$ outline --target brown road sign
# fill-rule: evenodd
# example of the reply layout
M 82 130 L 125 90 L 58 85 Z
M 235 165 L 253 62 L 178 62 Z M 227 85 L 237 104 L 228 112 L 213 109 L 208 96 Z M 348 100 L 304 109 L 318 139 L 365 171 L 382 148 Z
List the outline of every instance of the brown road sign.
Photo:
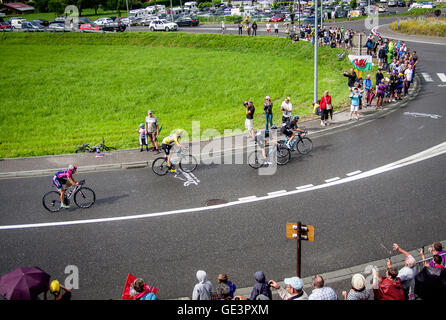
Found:
M 312 242 L 314 241 L 314 226 L 310 225 L 301 225 L 301 230 L 300 232 L 301 240 L 304 240 Z M 298 233 L 298 224 L 296 223 L 287 223 L 286 226 L 286 237 L 290 239 L 297 239 Z

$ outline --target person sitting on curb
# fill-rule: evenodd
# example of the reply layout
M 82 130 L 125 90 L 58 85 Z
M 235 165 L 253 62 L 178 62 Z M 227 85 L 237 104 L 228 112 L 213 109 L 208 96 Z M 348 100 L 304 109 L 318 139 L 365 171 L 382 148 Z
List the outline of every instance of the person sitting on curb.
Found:
M 401 280 L 397 276 L 399 271 L 393 267 L 387 269 L 385 278 L 379 276 L 377 269 L 375 268 L 372 269 L 373 275 L 373 288 L 374 296 L 375 300 L 405 300 L 404 291 L 401 285 Z
M 342 293 L 344 300 L 367 300 L 370 298 L 370 294 L 369 290 L 365 287 L 365 283 L 366 281 L 363 275 L 359 274 L 354 274 L 351 282 L 352 286 L 351 290 L 347 293 L 348 292 L 344 291 Z
M 293 277 L 289 278 L 284 278 L 285 288 L 280 287 L 274 280 L 269 280 L 269 285 L 277 290 L 280 297 L 284 300 L 308 300 L 308 295 L 303 289 L 303 280 L 298 277 Z
M 328 287 L 324 286 L 324 280 L 322 276 L 318 275 L 317 275 L 313 277 L 313 288 L 314 288 L 311 294 L 309 295 L 308 300 L 338 300 L 337 296 L 334 290 L 330 287 Z

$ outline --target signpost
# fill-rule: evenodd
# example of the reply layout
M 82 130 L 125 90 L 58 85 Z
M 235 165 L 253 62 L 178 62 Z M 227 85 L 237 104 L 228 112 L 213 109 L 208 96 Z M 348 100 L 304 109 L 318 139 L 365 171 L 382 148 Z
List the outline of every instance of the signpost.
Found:
M 297 258 L 296 275 L 301 278 L 301 241 L 303 240 L 313 242 L 314 240 L 314 226 L 308 225 L 304 225 L 300 222 L 295 223 L 286 223 L 286 238 L 293 239 L 297 240 Z

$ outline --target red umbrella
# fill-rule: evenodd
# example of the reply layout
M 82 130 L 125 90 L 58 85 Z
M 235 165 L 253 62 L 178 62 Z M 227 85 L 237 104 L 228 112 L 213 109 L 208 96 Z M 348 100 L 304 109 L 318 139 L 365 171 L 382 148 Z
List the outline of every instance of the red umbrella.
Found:
M 48 290 L 50 275 L 38 267 L 20 267 L 7 274 L 3 275 L 0 279 L 0 294 L 9 300 L 36 300 L 39 294 Z

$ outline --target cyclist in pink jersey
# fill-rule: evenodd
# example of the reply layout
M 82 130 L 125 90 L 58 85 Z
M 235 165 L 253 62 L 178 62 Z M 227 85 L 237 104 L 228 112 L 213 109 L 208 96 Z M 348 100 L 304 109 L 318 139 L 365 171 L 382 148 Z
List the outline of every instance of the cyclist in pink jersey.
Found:
M 67 170 L 58 171 L 53 177 L 53 183 L 56 187 L 60 193 L 61 208 L 69 208 L 69 205 L 64 204 L 64 197 L 66 189 L 73 185 L 76 186 L 77 184 L 76 180 L 73 177 L 77 170 L 77 166 L 74 164 L 70 164 Z M 66 185 L 66 187 L 65 188 L 62 186 Z

